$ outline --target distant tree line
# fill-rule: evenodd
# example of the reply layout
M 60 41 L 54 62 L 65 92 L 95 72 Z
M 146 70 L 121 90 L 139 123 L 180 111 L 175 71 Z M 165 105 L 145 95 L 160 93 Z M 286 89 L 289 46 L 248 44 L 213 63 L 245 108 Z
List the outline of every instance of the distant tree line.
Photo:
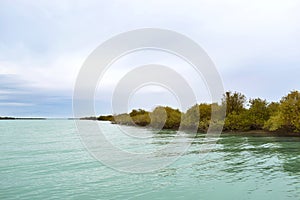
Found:
M 44 120 L 47 118 L 31 118 L 33 117 L 22 118 L 16 117 L 18 118 L 14 117 L 1 117 L 0 115 L 0 120 Z
M 14 120 L 16 118 L 12 117 L 0 117 L 0 120 Z
M 222 104 L 214 103 L 209 104 L 205 103 L 197 104 L 188 109 L 186 112 L 182 112 L 177 109 L 169 107 L 158 106 L 151 112 L 143 110 L 144 109 L 133 110 L 129 113 L 126 113 L 115 115 L 102 116 L 93 118 L 95 120 L 101 120 L 110 121 L 113 123 L 128 125 L 149 126 L 154 128 L 159 127 L 166 129 L 178 129 L 180 126 L 187 130 L 198 126 L 198 132 L 206 132 L 210 125 L 223 125 L 223 131 L 242 131 L 242 132 L 255 130 L 276 131 L 280 131 L 300 133 L 300 93 L 297 91 L 291 91 L 288 95 L 283 97 L 280 102 L 272 102 L 270 103 L 263 99 L 257 98 L 247 100 L 244 94 L 237 92 L 227 92 L 223 95 Z M 222 119 L 222 113 L 226 110 L 225 121 Z M 212 122 L 211 115 L 217 116 Z

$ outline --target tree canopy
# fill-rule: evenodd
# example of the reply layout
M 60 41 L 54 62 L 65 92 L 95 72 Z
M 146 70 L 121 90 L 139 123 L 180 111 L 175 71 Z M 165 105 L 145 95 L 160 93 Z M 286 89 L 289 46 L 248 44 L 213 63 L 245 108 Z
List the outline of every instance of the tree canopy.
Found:
M 114 123 L 130 125 L 149 126 L 155 128 L 160 127 L 166 129 L 178 129 L 180 126 L 185 129 L 192 129 L 196 128 L 200 132 L 206 132 L 211 124 L 223 124 L 223 119 L 221 117 L 212 122 L 212 112 L 218 112 L 226 109 L 226 116 L 223 128 L 224 131 L 249 131 L 254 130 L 277 131 L 295 132 L 300 133 L 300 93 L 297 91 L 291 91 L 290 93 L 282 98 L 280 102 L 272 102 L 270 103 L 265 100 L 260 98 L 250 99 L 247 102 L 246 96 L 238 92 L 226 92 L 223 97 L 221 104 L 215 103 L 210 104 L 206 103 L 196 104 L 192 106 L 185 112 L 169 107 L 158 106 L 151 112 L 140 109 L 135 109 L 128 113 L 119 114 L 117 115 L 101 116 L 96 119 L 101 120 L 106 120 L 111 121 Z

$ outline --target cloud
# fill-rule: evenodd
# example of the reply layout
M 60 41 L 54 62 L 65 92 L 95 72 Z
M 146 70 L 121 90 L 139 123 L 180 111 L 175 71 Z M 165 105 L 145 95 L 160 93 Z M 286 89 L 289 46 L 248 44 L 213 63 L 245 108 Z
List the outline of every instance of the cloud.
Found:
M 181 1 L 177 0 L 151 1 L 136 0 L 128 1 L 115 0 L 111 1 L 82 1 L 59 0 L 49 1 L 11 1 L 5 0 L 0 2 L 0 100 L 3 106 L 0 115 L 6 114 L 27 115 L 31 111 L 43 115 L 43 110 L 57 107 L 61 115 L 67 115 L 71 113 L 70 109 L 73 88 L 77 74 L 86 57 L 102 42 L 119 33 L 137 28 L 152 27 L 170 29 L 184 34 L 196 41 L 204 48 L 216 64 L 227 90 L 238 90 L 250 97 L 259 96 L 276 101 L 287 92 L 292 89 L 300 89 L 297 81 L 299 76 L 300 54 L 299 48 L 300 44 L 300 1 L 262 0 L 226 0 L 217 0 Z M 174 59 L 157 55 L 151 60 L 139 53 L 139 56 L 129 58 L 125 61 L 120 61 L 110 73 L 111 77 L 104 84 L 105 95 L 111 93 L 116 82 L 130 67 L 156 60 L 157 63 L 170 65 L 180 70 L 181 63 Z M 5 103 L 31 104 L 25 110 L 20 109 L 11 111 L 3 108 Z M 194 88 L 199 87 L 199 82 L 192 77 L 192 73 L 188 71 L 181 72 L 191 81 Z M 103 105 L 110 105 L 105 98 L 99 98 Z M 124 70 L 120 70 L 122 63 Z M 105 110 L 101 104 L 101 109 Z
M 0 75 L 0 116 L 35 117 L 67 117 L 72 115 L 72 107 L 71 92 L 47 89 L 37 88 L 34 87 L 25 80 L 20 79 L 20 77 L 16 75 Z

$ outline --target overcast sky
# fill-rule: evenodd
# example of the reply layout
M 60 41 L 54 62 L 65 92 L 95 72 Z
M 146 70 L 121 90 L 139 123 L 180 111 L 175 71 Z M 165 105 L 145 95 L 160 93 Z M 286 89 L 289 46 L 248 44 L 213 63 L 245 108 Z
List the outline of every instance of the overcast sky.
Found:
M 243 93 L 249 98 L 261 97 L 271 101 L 278 101 L 291 90 L 300 89 L 299 81 L 300 71 L 300 0 L 206 0 L 182 1 L 170 0 L 158 1 L 154 0 L 108 1 L 67 1 L 63 0 L 41 1 L 35 1 L 1 0 L 0 5 L 0 116 L 72 117 L 72 100 L 73 88 L 78 72 L 84 61 L 91 52 L 104 41 L 117 34 L 134 29 L 149 27 L 173 30 L 187 36 L 202 46 L 214 62 L 222 78 L 225 90 L 238 91 Z M 126 63 L 131 66 L 145 62 L 153 62 L 180 66 L 180 62 L 154 52 L 148 59 L 144 54 L 132 56 L 115 65 L 116 70 L 111 72 L 113 77 L 118 77 L 118 67 Z M 152 95 L 153 104 L 165 103 L 176 106 L 167 93 L 158 89 Z M 106 114 L 110 112 L 110 101 L 98 92 L 97 103 L 97 114 Z M 143 93 L 139 92 L 135 97 L 137 104 L 143 101 Z M 112 86 L 108 82 L 106 90 L 112 90 Z M 160 96 L 160 102 L 155 101 Z

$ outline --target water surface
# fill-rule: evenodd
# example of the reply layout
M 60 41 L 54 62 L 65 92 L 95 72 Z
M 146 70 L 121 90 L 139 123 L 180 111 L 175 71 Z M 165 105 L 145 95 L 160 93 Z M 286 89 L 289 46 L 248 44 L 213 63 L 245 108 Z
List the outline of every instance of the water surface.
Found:
M 203 135 L 196 138 L 187 152 L 173 164 L 154 173 L 138 174 L 122 173 L 104 165 L 92 157 L 86 150 L 82 144 L 74 122 L 66 120 L 24 121 L 13 121 L 0 121 L 0 199 L 141 199 L 145 200 L 160 199 L 268 199 L 277 200 L 291 199 L 295 200 L 300 199 L 300 139 L 289 137 L 258 137 L 223 135 L 213 150 L 204 159 L 199 156 Z M 118 147 L 133 152 L 146 152 L 152 149 L 162 148 L 171 140 L 175 133 L 170 131 L 165 131 L 155 134 L 148 130 L 131 127 L 124 127 L 138 134 L 150 134 L 146 140 L 134 140 L 130 137 L 124 136 L 116 125 L 105 123 L 100 125 L 110 132 L 107 137 Z M 86 121 L 87 125 L 92 122 Z

